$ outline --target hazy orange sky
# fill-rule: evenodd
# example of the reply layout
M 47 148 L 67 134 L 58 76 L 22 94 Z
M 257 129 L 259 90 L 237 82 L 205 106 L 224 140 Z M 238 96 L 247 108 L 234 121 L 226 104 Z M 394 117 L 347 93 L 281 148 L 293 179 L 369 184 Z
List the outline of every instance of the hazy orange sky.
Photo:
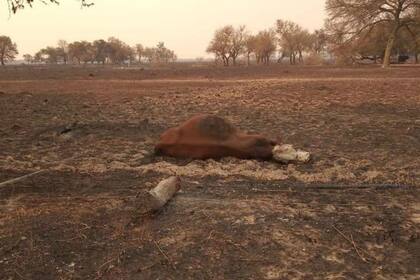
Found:
M 285 19 L 292 20 L 311 30 L 322 26 L 325 17 L 324 6 L 325 0 L 96 0 L 94 7 L 81 9 L 78 0 L 62 0 L 60 5 L 46 5 L 39 3 L 32 9 L 28 8 L 9 17 L 5 0 L 0 3 L 0 35 L 8 35 L 17 43 L 20 54 L 28 53 L 33 54 L 40 49 L 48 45 L 55 46 L 59 39 L 64 39 L 70 42 L 76 40 L 92 40 L 114 36 L 131 45 L 138 43 L 148 46 L 154 46 L 160 41 L 164 41 L 167 47 L 175 50 L 179 58 L 188 58 L 207 57 L 205 50 L 215 30 L 220 27 L 227 24 L 239 25 L 244 24 L 253 32 L 274 26 L 276 19 Z

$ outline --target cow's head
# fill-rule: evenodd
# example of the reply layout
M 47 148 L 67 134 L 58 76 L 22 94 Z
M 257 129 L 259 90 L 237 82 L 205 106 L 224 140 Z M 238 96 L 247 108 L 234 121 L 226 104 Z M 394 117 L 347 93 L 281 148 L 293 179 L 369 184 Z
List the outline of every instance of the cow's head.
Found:
M 270 159 L 274 156 L 272 152 L 276 144 L 276 142 L 264 137 L 260 135 L 241 135 L 237 140 L 238 145 L 238 149 L 241 150 L 246 158 L 266 159 Z
M 297 149 L 295 149 L 292 145 L 286 144 L 283 145 L 279 145 L 275 146 L 272 152 L 273 153 L 273 157 L 276 161 L 284 163 L 294 162 L 298 162 L 305 163 L 309 162 L 311 158 L 310 154 L 311 153 Z

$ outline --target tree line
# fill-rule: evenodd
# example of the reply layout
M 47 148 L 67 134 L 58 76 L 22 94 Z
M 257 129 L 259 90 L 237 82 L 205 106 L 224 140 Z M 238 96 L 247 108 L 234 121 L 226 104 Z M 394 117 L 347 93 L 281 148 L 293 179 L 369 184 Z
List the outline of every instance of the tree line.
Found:
M 156 47 L 145 47 L 141 44 L 137 44 L 132 47 L 115 37 L 111 37 L 107 40 L 100 39 L 92 42 L 84 41 L 77 41 L 69 43 L 64 40 L 59 40 L 56 46 L 48 46 L 40 50 L 33 55 L 24 53 L 23 58 L 26 63 L 67 64 L 121 64 L 128 63 L 132 64 L 137 63 L 164 64 L 175 62 L 177 57 L 174 51 L 167 48 L 163 42 L 159 42 Z M 16 44 L 12 42 L 10 38 L 6 36 L 0 36 L 0 60 L 3 66 L 5 62 L 12 61 L 18 53 Z
M 248 65 L 253 58 L 259 64 L 268 64 L 278 51 L 278 62 L 288 57 L 290 64 L 303 63 L 305 58 L 318 59 L 329 57 L 337 62 L 352 63 L 365 59 L 381 62 L 385 68 L 390 65 L 392 57 L 397 57 L 397 61 L 404 61 L 411 55 L 418 63 L 420 51 L 420 0 L 326 0 L 326 7 L 327 17 L 324 27 L 311 33 L 300 25 L 290 21 L 278 20 L 274 27 L 252 34 L 243 26 L 235 27 L 228 25 L 217 30 L 207 49 L 207 53 L 213 53 L 217 60 L 226 66 L 237 64 L 238 57 L 242 56 L 246 58 Z M 109 61 L 115 63 L 132 59 L 134 54 L 141 61 L 137 48 L 127 48 L 125 44 L 117 39 L 111 38 L 107 41 L 100 40 L 89 43 L 85 41 L 77 42 L 68 45 L 70 60 L 80 63 Z M 154 48 L 144 49 L 148 61 L 173 61 L 176 57 L 174 53 L 164 47 L 163 43 Z M 17 52 L 16 45 L 8 38 L 0 37 L 0 58 L 2 65 L 6 61 L 13 59 Z M 54 3 L 58 4 L 60 0 L 7 0 L 10 10 L 14 13 L 28 6 L 32 6 L 32 2 Z M 34 59 L 43 58 L 49 61 L 56 61 L 56 57 L 63 59 L 63 50 L 60 46 L 43 49 Z M 92 6 L 93 2 L 85 0 L 80 0 L 81 6 Z
M 225 66 L 236 65 L 238 57 L 242 55 L 245 57 L 248 65 L 250 64 L 252 58 L 254 58 L 257 64 L 269 64 L 270 60 L 278 50 L 279 54 L 278 62 L 288 57 L 291 64 L 303 63 L 303 54 L 309 52 L 319 54 L 326 50 L 327 41 L 325 31 L 321 29 L 311 33 L 294 22 L 282 20 L 277 20 L 275 28 L 273 28 L 261 31 L 254 35 L 249 32 L 244 25 L 236 28 L 230 24 L 215 31 L 214 37 L 207 48 L 207 52 L 215 54 L 217 60 L 221 61 Z
M 278 19 L 274 27 L 261 31 L 254 35 L 247 31 L 245 26 L 234 27 L 230 25 L 217 29 L 207 49 L 207 53 L 214 53 L 216 60 L 227 66 L 237 64 L 238 57 L 244 56 L 248 65 L 253 57 L 257 64 L 268 64 L 277 52 L 278 63 L 285 58 L 289 59 L 290 64 L 304 63 L 304 57 L 319 60 L 327 57 L 341 63 L 354 63 L 367 58 L 375 62 L 381 61 L 384 67 L 388 67 L 391 62 L 391 57 L 396 57 L 401 62 L 405 61 L 411 55 L 418 64 L 420 49 L 420 0 L 326 0 L 326 8 L 328 17 L 323 28 L 310 32 L 295 22 Z

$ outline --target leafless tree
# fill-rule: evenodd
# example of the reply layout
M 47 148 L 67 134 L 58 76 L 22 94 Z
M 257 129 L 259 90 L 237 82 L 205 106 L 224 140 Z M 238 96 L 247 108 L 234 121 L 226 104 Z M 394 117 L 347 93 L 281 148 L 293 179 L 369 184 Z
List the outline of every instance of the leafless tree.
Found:
M 44 4 L 50 3 L 59 4 L 61 0 L 6 0 L 8 6 L 10 11 L 14 13 L 15 13 L 19 10 L 23 9 L 28 6 L 32 8 L 33 3 L 40 2 Z M 87 0 L 80 0 L 82 8 L 83 7 L 89 7 L 95 4 L 91 1 Z
M 339 37 L 343 44 L 350 43 L 364 32 L 369 31 L 379 24 L 384 23 L 390 26 L 390 31 L 388 35 L 383 62 L 383 67 L 388 67 L 390 64 L 390 57 L 399 32 L 404 26 L 408 26 L 415 22 L 413 18 L 413 14 L 420 9 L 420 0 L 327 0 L 326 6 L 328 14 L 327 26 L 330 33 L 334 36 Z

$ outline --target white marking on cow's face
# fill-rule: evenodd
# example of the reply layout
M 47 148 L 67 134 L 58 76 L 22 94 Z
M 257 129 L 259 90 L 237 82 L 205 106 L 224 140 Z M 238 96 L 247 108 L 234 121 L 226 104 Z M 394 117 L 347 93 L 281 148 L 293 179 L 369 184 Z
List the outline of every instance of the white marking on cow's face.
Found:
M 300 150 L 296 150 L 293 146 L 288 144 L 283 144 L 285 145 L 278 145 L 274 147 L 273 152 L 273 158 L 277 161 L 284 163 L 295 162 L 300 162 L 305 163 L 309 161 L 310 159 L 310 153 L 305 151 Z

